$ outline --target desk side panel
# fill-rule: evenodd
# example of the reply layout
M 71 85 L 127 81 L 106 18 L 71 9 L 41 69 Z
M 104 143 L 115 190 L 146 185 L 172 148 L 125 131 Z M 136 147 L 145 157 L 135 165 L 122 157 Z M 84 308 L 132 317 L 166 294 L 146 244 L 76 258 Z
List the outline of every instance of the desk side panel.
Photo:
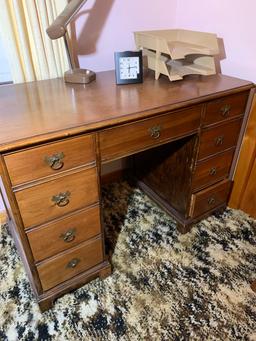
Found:
M 21 257 L 27 274 L 34 293 L 38 296 L 42 291 L 41 283 L 38 276 L 38 273 L 34 264 L 33 259 L 32 253 L 30 248 L 28 240 L 25 234 L 23 225 L 15 197 L 11 189 L 11 185 L 2 156 L 0 154 L 0 186 L 3 197 L 7 211 L 8 217 L 8 222 L 9 230 L 15 242 L 16 247 Z

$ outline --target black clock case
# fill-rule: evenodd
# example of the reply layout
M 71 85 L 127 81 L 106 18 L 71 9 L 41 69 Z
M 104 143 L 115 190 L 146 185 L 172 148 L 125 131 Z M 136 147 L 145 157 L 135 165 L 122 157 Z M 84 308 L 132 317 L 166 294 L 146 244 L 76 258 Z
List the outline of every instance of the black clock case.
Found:
M 142 83 L 143 81 L 143 65 L 142 50 L 138 50 L 140 51 L 130 51 L 116 52 L 114 53 L 115 61 L 115 70 L 116 80 L 116 84 L 125 84 Z M 120 75 L 119 60 L 121 57 L 139 57 L 139 73 L 137 78 L 135 79 L 120 79 Z

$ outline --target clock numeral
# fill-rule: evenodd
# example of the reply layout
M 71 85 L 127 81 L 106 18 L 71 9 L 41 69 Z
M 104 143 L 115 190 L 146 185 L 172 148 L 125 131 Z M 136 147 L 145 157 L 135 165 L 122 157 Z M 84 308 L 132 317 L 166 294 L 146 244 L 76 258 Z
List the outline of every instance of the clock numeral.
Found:
M 140 61 L 141 61 L 142 52 L 131 52 L 127 51 L 129 52 L 122 52 L 118 53 L 118 51 L 115 55 L 116 68 L 117 80 L 117 84 L 132 83 L 141 82 L 142 80 L 141 69 Z M 118 83 L 118 80 L 120 80 L 120 83 Z

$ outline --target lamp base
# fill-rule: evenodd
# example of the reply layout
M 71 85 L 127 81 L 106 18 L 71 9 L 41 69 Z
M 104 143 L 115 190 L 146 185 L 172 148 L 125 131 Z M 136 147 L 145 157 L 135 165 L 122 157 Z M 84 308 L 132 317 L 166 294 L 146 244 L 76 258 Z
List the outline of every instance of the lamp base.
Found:
M 76 68 L 66 71 L 64 74 L 64 78 L 65 82 L 72 83 L 86 84 L 91 82 L 96 79 L 96 75 L 93 71 L 85 69 Z

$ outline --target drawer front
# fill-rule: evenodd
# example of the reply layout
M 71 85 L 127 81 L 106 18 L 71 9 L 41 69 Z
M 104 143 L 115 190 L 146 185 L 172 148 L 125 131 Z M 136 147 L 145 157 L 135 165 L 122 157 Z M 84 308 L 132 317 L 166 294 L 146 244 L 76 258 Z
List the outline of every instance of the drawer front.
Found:
M 217 156 L 212 157 L 196 165 L 195 173 L 194 173 L 192 181 L 192 189 L 194 190 L 201 187 L 212 184 L 228 176 L 230 168 L 234 153 L 234 149 Z
M 68 217 L 46 225 L 28 232 L 27 234 L 34 258 L 35 262 L 48 258 L 74 246 L 101 233 L 100 214 L 99 206 L 89 208 L 78 213 L 73 214 Z
M 68 213 L 85 207 L 98 201 L 98 194 L 97 175 L 96 168 L 91 168 L 73 174 L 64 176 L 54 180 L 19 191 L 15 193 L 18 204 L 25 228 L 41 224 L 64 215 Z
M 61 142 L 57 142 L 7 155 L 4 158 L 10 177 L 13 186 L 27 182 L 50 175 L 54 175 L 65 170 L 93 162 L 96 158 L 95 155 L 94 140 L 93 135 L 86 135 L 86 136 L 67 139 Z
M 202 131 L 200 141 L 198 160 L 202 159 L 206 157 L 223 151 L 236 145 L 237 141 L 239 135 L 242 122 L 242 118 L 234 121 L 225 123 L 220 126 Z
M 109 129 L 99 133 L 100 140 L 101 158 L 103 161 L 120 157 L 121 156 L 128 155 L 147 148 L 148 147 L 161 144 L 163 142 L 194 131 L 198 128 L 200 124 L 201 106 L 195 106 L 185 110 L 174 113 L 170 113 L 142 121 L 137 123 L 129 124 L 119 127 Z
M 189 214 L 191 218 L 197 217 L 221 205 L 225 205 L 228 199 L 229 194 L 232 182 L 233 181 L 225 180 L 221 182 L 208 188 L 197 193 L 192 195 L 191 204 L 190 214 Z
M 43 290 L 47 290 L 69 279 L 82 272 L 87 270 L 103 261 L 103 254 L 102 239 L 95 239 L 95 240 L 88 242 L 71 249 L 63 254 L 57 256 L 49 260 L 43 262 L 36 267 L 38 271 Z
M 242 92 L 237 94 L 232 95 L 223 97 L 214 101 L 207 103 L 205 116 L 203 120 L 203 125 L 207 125 L 222 121 L 227 119 L 233 117 L 244 114 L 249 93 L 247 90 L 246 92 Z

